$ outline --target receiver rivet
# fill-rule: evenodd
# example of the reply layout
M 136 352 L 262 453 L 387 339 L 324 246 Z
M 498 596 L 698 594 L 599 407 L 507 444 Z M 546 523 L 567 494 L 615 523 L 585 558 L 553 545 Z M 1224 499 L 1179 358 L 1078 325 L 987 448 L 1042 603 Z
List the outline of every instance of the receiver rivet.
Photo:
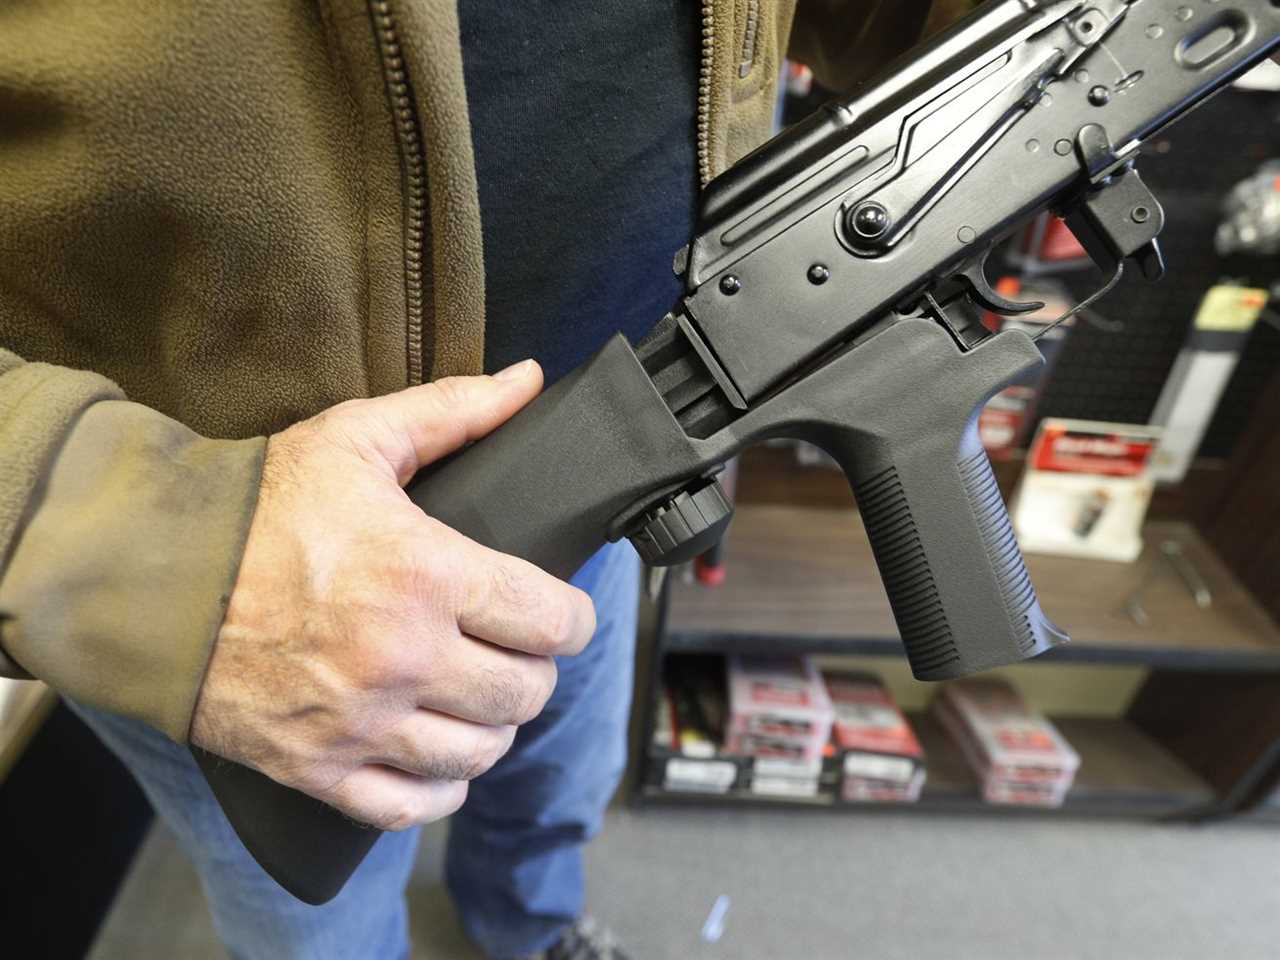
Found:
M 891 221 L 888 211 L 879 202 L 867 201 L 852 209 L 847 217 L 847 224 L 852 233 L 858 238 L 866 240 L 874 240 L 882 236 L 888 231 Z

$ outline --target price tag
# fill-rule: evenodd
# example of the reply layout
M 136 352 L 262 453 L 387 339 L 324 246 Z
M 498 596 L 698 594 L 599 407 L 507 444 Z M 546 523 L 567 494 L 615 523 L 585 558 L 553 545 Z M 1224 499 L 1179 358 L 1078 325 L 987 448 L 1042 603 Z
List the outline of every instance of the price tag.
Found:
M 770 776 L 762 777 L 757 775 L 753 779 L 751 789 L 753 793 L 766 796 L 811 798 L 818 795 L 818 783 L 817 779 L 805 780 L 798 780 L 786 777 L 776 777 Z
M 668 790 L 725 793 L 736 779 L 736 766 L 728 761 L 709 761 L 672 758 L 667 761 L 664 771 L 664 788 Z
M 1230 285 L 1216 285 L 1209 289 L 1202 300 L 1196 315 L 1194 325 L 1197 330 L 1236 332 L 1243 332 L 1252 328 L 1267 302 L 1269 295 L 1267 290 Z
M 909 759 L 869 754 L 851 753 L 844 757 L 843 768 L 845 776 L 899 782 L 906 782 L 910 780 L 915 766 Z

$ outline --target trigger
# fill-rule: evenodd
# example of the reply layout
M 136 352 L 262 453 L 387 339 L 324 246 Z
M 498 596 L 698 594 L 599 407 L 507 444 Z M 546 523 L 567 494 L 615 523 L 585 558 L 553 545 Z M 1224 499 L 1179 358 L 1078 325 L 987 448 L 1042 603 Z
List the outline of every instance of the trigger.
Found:
M 953 275 L 955 279 L 960 280 L 966 288 L 967 296 L 978 305 L 992 312 L 1003 315 L 1021 315 L 1041 309 L 1046 305 L 1041 301 L 1019 302 L 1007 299 L 991 287 L 985 275 L 985 263 L 992 249 L 988 248 L 981 256 L 971 261 Z

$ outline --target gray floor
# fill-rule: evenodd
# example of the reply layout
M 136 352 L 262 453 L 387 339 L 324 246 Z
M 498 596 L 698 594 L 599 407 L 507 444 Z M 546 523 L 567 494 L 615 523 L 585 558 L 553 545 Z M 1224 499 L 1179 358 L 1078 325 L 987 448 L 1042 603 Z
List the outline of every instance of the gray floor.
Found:
M 591 909 L 611 924 L 638 960 L 674 958 L 941 960 L 1027 958 L 1162 960 L 1280 958 L 1280 828 L 1221 825 L 1206 827 L 1050 820 L 657 808 L 612 810 L 604 833 L 589 851 Z M 221 959 L 196 880 L 165 831 L 152 834 L 91 955 L 92 960 Z M 416 957 L 473 959 L 440 883 L 438 856 L 446 826 L 437 824 L 427 831 L 410 894 Z M 732 899 L 722 940 L 703 943 L 699 933 L 714 900 L 723 893 Z

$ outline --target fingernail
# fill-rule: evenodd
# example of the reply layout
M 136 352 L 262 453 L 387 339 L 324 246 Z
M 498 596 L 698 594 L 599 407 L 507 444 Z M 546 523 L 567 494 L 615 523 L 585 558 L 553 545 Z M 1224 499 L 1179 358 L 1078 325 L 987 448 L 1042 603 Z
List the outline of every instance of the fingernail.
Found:
M 493 375 L 494 379 L 501 381 L 513 381 L 526 378 L 532 372 L 533 361 L 530 359 L 525 359 L 507 367 Z

